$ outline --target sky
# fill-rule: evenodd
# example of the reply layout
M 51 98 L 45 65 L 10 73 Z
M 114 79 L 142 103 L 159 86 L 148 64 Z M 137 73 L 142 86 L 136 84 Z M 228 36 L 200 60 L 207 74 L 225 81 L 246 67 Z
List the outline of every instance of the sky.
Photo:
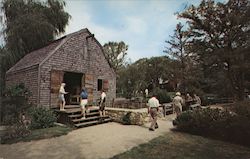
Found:
M 140 58 L 156 56 L 161 56 L 165 54 L 163 51 L 167 45 L 165 41 L 170 39 L 170 35 L 173 35 L 176 24 L 181 21 L 174 13 L 184 11 L 187 6 L 200 4 L 201 0 L 66 0 L 66 5 L 65 9 L 71 16 L 71 18 L 65 32 L 62 36 L 78 31 L 84 28 L 88 28 L 91 33 L 95 34 L 96 39 L 103 45 L 111 41 L 117 42 L 124 41 L 129 46 L 127 51 L 128 55 L 127 58 L 134 62 Z M 3 38 L 0 37 L 0 44 L 3 43 Z M 217 0 L 222 2 L 227 0 Z
M 111 41 L 119 42 L 124 41 L 128 46 L 128 57 L 133 62 L 141 58 L 164 55 L 163 51 L 166 46 L 165 40 L 169 40 L 169 36 L 173 35 L 176 24 L 180 21 L 174 13 L 183 11 L 185 7 L 192 4 L 196 5 L 200 3 L 200 0 L 67 0 L 65 10 L 72 16 L 66 29 L 66 35 L 84 28 L 88 28 L 95 36 L 98 41 L 103 45 Z

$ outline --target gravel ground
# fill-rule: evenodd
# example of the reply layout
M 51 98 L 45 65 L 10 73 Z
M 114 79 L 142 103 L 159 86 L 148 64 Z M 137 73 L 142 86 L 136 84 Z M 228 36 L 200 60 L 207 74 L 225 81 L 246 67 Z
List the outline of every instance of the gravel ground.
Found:
M 0 145 L 0 159 L 64 159 L 90 159 L 109 158 L 115 155 L 126 151 L 140 144 L 145 143 L 169 131 L 172 127 L 172 121 L 173 116 L 168 116 L 167 118 L 158 120 L 159 127 L 160 128 L 153 132 L 148 130 L 149 123 L 144 126 L 124 125 L 119 124 L 114 122 L 83 128 L 75 130 L 66 135 L 54 138 L 28 142 L 22 142 L 14 144 L 8 145 Z

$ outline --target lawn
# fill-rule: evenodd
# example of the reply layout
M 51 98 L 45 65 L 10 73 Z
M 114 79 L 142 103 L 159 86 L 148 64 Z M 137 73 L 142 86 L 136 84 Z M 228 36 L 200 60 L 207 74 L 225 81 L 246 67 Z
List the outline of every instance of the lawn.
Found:
M 142 159 L 140 158 L 147 159 L 188 159 L 250 159 L 250 148 L 245 147 L 220 141 L 210 139 L 199 136 L 191 135 L 183 133 L 175 132 L 171 132 L 152 140 L 148 143 L 140 145 L 124 153 L 115 156 L 111 159 Z
M 55 137 L 68 134 L 69 132 L 73 130 L 73 129 L 69 127 L 55 126 L 53 127 L 41 129 L 38 129 L 32 130 L 30 134 L 28 136 L 21 138 L 17 138 L 5 141 L 3 141 L 3 144 L 9 144 L 16 143 L 22 141 L 27 142 L 27 141 L 43 139 Z

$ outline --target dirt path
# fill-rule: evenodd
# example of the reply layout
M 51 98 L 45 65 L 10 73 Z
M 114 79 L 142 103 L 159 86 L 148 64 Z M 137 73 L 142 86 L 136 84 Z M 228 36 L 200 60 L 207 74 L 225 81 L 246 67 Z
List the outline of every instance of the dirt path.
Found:
M 145 127 L 135 126 L 130 126 L 122 125 L 114 122 L 80 129 L 75 130 L 71 132 L 67 135 L 50 139 L 46 139 L 37 141 L 25 142 L 9 145 L 0 145 L 0 159 L 52 159 L 90 159 L 109 158 L 115 155 L 126 151 L 137 145 L 147 142 L 154 138 L 164 134 L 166 132 L 170 131 L 170 128 L 172 128 L 171 117 L 168 117 L 168 119 L 158 121 L 160 128 L 153 132 L 148 130 L 149 123 Z

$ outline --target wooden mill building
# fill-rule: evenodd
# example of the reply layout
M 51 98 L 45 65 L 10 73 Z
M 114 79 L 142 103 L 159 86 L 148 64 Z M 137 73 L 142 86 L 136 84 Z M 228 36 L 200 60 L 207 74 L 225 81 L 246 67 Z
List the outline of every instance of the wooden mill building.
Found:
M 33 51 L 25 56 L 11 68 L 6 72 L 6 82 L 7 86 L 16 85 L 14 84 L 24 83 L 25 87 L 29 89 L 32 95 L 29 99 L 33 104 L 48 107 L 56 107 L 58 104 L 58 94 L 60 85 L 62 82 L 66 83 L 65 91 L 69 93 L 65 96 L 66 104 L 70 105 L 79 103 L 79 96 L 82 86 L 87 89 L 89 96 L 89 102 L 94 104 L 99 99 L 102 88 L 106 90 L 107 97 L 107 101 L 110 101 L 116 97 L 116 75 L 106 58 L 105 58 L 102 46 L 88 29 L 83 29 L 79 31 L 65 36 L 40 49 Z

